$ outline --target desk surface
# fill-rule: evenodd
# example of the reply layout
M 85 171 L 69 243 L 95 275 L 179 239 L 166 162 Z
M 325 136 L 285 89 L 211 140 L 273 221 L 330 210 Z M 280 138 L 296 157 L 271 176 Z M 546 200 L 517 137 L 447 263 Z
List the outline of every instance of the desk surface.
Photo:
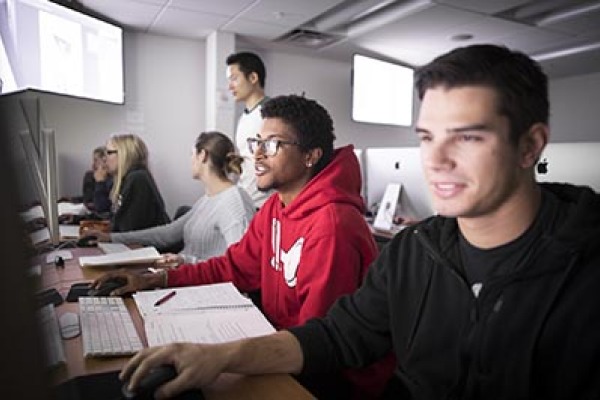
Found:
M 284 374 L 249 376 L 234 374 L 223 374 L 218 380 L 209 386 L 202 389 L 207 400 L 250 399 L 313 399 L 310 393 L 294 380 L 291 376 Z M 38 260 L 42 270 L 42 288 L 56 288 L 65 299 L 71 285 L 77 282 L 94 280 L 108 269 L 104 268 L 80 268 L 78 262 L 78 257 L 86 255 L 96 255 L 102 253 L 96 248 L 80 249 L 69 249 L 73 255 L 73 259 L 65 261 L 65 268 L 58 268 L 51 264 L 45 264 L 45 254 L 39 256 Z M 85 359 L 82 354 L 82 340 L 80 335 L 75 338 L 63 341 L 67 361 L 67 365 L 56 368 L 53 372 L 53 380 L 58 383 L 74 377 L 88 374 L 121 370 L 129 357 L 103 358 L 93 358 Z M 125 303 L 129 310 L 137 330 L 144 344 L 147 344 L 142 319 L 133 300 L 125 298 Z M 78 303 L 71 303 L 65 302 L 56 309 L 58 316 L 67 311 L 78 312 Z

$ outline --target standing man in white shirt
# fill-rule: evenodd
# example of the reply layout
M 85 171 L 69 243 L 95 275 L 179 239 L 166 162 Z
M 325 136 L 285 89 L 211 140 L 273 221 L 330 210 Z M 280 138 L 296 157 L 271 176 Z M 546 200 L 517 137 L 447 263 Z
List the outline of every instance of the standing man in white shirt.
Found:
M 247 138 L 255 138 L 261 129 L 262 123 L 261 109 L 264 102 L 269 98 L 265 96 L 264 90 L 266 71 L 264 64 L 259 56 L 250 52 L 240 52 L 229 55 L 226 60 L 227 70 L 228 87 L 236 101 L 244 102 L 245 108 L 238 122 L 234 141 L 239 153 L 244 159 L 238 185 L 247 191 L 253 201 L 256 208 L 260 208 L 273 191 L 260 191 L 256 185 L 256 178 L 254 166 L 254 156 L 250 153 L 247 143 Z

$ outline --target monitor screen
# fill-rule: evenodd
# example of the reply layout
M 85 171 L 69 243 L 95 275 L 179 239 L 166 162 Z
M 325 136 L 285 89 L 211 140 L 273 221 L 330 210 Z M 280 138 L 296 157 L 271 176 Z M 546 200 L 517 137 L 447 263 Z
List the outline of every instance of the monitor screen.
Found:
M 407 126 L 412 126 L 414 87 L 413 89 L 414 73 L 413 69 L 397 64 L 361 55 L 355 54 L 353 58 L 352 77 L 352 117 L 353 121 L 381 124 Z
M 45 0 L 0 0 L 0 33 L 3 45 L 0 49 L 4 53 L 0 59 L 8 59 L 9 65 L 1 70 L 3 81 L 7 82 L 3 92 L 28 88 L 121 104 L 124 100 L 122 28 Z
M 60 233 L 58 218 L 58 179 L 56 157 L 55 132 L 44 124 L 42 116 L 42 105 L 38 98 L 27 91 L 8 94 L 0 97 L 0 110 L 3 114 L 4 133 L 9 144 L 14 163 L 19 173 L 19 179 L 17 185 L 20 202 L 19 206 L 22 218 L 30 234 L 30 239 L 34 245 L 48 242 L 52 245 L 58 245 Z

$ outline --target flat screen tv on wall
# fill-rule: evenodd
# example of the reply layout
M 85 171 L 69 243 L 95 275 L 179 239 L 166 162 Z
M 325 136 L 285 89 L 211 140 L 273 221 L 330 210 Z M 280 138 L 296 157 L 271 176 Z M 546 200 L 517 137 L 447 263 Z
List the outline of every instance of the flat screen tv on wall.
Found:
M 122 28 L 82 13 L 45 0 L 0 0 L 0 50 L 2 93 L 31 88 L 40 90 L 120 104 L 124 102 L 123 55 L 123 35 Z
M 414 76 L 414 70 L 406 66 L 362 55 L 356 54 L 353 56 L 352 71 L 352 117 L 353 121 L 380 124 L 406 126 L 411 126 L 413 118 L 413 104 L 414 90 L 413 86 Z

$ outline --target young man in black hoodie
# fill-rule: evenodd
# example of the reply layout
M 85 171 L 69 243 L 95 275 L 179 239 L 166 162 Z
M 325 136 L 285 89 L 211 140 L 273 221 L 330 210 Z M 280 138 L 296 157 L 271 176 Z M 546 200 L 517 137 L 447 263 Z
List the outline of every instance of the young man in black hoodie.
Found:
M 135 386 L 152 365 L 173 362 L 180 375 L 160 389 L 159 394 L 169 395 L 187 388 L 204 386 L 224 371 L 252 374 L 277 372 L 314 373 L 367 364 L 393 349 L 397 359 L 396 378 L 386 394 L 395 398 L 434 399 L 531 399 L 600 398 L 600 300 L 600 196 L 588 188 L 562 184 L 537 184 L 533 170 L 549 138 L 548 80 L 538 64 L 524 54 L 494 45 L 473 45 L 444 54 L 419 70 L 415 80 L 421 103 L 416 131 L 420 138 L 423 166 L 438 215 L 404 230 L 391 241 L 372 266 L 363 284 L 354 294 L 340 298 L 325 317 L 269 336 L 218 345 L 185 345 L 175 351 L 169 348 L 147 349 L 134 357 L 121 374 Z

